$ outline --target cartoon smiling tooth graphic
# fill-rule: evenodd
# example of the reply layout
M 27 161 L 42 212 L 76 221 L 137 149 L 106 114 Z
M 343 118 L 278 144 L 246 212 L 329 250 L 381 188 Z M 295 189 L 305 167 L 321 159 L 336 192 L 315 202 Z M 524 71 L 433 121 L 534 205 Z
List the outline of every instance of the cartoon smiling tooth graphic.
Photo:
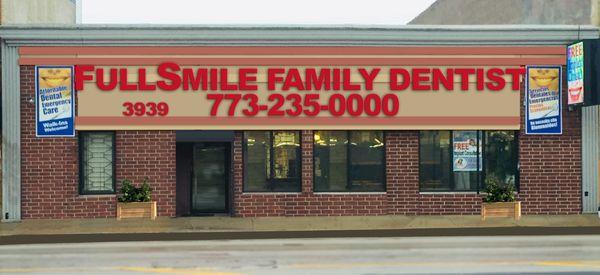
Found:
M 538 89 L 544 87 L 548 88 L 550 90 L 557 90 L 559 83 L 558 84 L 559 70 L 539 69 L 532 69 L 529 74 L 530 82 L 530 87 L 533 89 Z
M 51 68 L 49 69 L 39 70 L 40 78 L 48 88 L 63 86 L 69 86 L 71 79 L 71 75 L 70 70 L 66 69 L 56 68 Z M 70 91 L 68 89 L 61 92 L 62 96 L 66 98 L 70 96 Z

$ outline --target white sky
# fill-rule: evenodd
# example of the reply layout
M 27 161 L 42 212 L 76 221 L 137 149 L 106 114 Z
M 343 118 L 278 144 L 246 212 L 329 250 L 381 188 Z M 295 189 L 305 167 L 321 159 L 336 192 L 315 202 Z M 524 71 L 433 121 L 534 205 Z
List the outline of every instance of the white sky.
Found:
M 276 0 L 82 0 L 82 23 L 86 24 L 118 23 L 127 24 L 140 23 L 163 24 L 361 24 L 365 25 L 378 24 L 398 25 L 407 23 L 436 0 L 298 0 L 294 1 Z

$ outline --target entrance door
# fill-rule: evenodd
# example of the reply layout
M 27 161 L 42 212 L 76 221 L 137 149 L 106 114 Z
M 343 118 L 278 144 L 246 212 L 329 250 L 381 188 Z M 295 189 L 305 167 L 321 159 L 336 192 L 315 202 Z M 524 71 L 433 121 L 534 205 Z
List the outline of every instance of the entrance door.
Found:
M 193 163 L 191 187 L 191 213 L 196 215 L 216 213 L 228 213 L 229 166 L 230 160 L 230 148 L 229 143 L 217 143 L 203 142 L 193 144 Z

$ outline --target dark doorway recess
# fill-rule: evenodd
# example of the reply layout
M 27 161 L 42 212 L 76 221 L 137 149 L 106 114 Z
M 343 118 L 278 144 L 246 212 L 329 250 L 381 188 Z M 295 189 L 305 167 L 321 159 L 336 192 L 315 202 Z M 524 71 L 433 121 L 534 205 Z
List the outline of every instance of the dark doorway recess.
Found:
M 178 216 L 201 215 L 228 214 L 230 209 L 231 154 L 231 142 L 177 142 L 177 202 L 176 208 Z

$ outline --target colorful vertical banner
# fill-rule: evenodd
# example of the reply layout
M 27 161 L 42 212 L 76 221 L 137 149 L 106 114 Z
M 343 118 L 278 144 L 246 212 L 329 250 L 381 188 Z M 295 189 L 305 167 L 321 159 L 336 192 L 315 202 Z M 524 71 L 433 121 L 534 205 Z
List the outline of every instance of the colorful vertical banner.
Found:
M 481 171 L 482 165 L 481 151 L 479 139 L 477 131 L 453 131 L 453 172 L 470 171 Z
M 526 120 L 525 122 L 526 134 L 562 134 L 562 118 L 561 85 L 562 81 L 561 66 L 527 66 L 526 71 L 526 84 L 525 109 Z
M 584 42 L 578 42 L 567 47 L 567 69 L 568 99 L 568 105 L 583 104 L 584 102 Z
M 74 70 L 73 66 L 36 66 L 35 71 L 36 87 L 36 137 L 75 137 L 74 119 L 75 115 L 75 99 L 73 87 L 73 74 Z

